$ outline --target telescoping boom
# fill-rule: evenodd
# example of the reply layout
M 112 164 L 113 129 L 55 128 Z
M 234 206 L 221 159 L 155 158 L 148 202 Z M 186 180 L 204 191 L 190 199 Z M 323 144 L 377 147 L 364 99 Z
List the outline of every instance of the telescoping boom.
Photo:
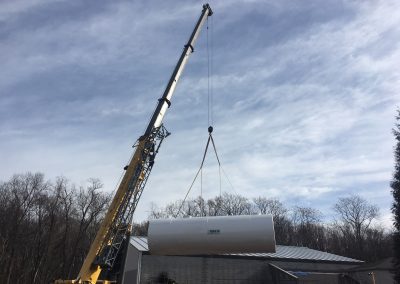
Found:
M 112 271 L 117 259 L 120 255 L 126 242 L 129 242 L 129 237 L 133 215 L 150 173 L 153 166 L 155 157 L 164 138 L 169 135 L 162 123 L 164 117 L 167 110 L 171 104 L 171 99 L 179 79 L 191 53 L 194 51 L 194 44 L 199 35 L 201 28 L 206 21 L 207 17 L 212 15 L 212 11 L 209 5 L 205 3 L 201 14 L 191 35 L 188 42 L 184 47 L 183 51 L 173 72 L 162 97 L 158 100 L 158 104 L 145 131 L 144 135 L 140 137 L 135 145 L 135 151 L 129 164 L 125 169 L 125 173 L 102 223 L 93 242 L 76 279 L 72 280 L 57 280 L 56 284 L 77 283 L 93 284 L 98 282 L 105 283 L 110 283 L 109 280 L 114 280 L 106 275 L 104 280 L 98 280 L 100 276 L 103 278 L 107 271 Z

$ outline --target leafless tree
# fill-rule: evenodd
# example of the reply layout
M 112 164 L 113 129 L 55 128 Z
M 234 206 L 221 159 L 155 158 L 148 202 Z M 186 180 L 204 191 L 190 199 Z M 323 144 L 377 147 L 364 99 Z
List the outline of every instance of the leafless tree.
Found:
M 274 220 L 275 224 L 276 223 L 283 219 L 287 217 L 288 210 L 284 207 L 283 203 L 281 202 L 277 199 L 271 199 L 264 197 L 258 197 L 253 199 L 257 213 L 264 214 L 268 214 L 273 216 Z
M 148 221 L 144 221 L 140 223 L 134 223 L 132 227 L 132 235 L 137 236 L 147 236 L 148 229 L 149 223 Z
M 281 244 L 290 244 L 294 233 L 292 224 L 288 217 L 288 209 L 284 206 L 282 202 L 275 198 L 268 198 L 260 196 L 253 199 L 254 207 L 256 212 L 260 214 L 268 214 L 273 216 L 275 232 L 276 240 Z
M 333 208 L 337 215 L 337 225 L 340 229 L 345 237 L 347 235 L 353 237 L 355 244 L 358 248 L 360 252 L 363 250 L 364 240 L 367 232 L 370 227 L 373 220 L 379 216 L 379 210 L 377 206 L 371 204 L 364 199 L 357 195 L 350 195 L 352 196 L 339 198 L 338 202 L 334 206 Z
M 222 203 L 223 201 L 221 196 L 217 196 L 217 197 L 207 200 L 206 207 L 207 205 L 207 215 L 210 216 L 218 216 L 223 215 L 222 208 Z
M 100 192 L 101 183 L 92 179 L 88 188 L 83 188 L 79 193 L 74 186 L 69 186 L 66 178 L 59 178 L 53 183 L 44 179 L 44 175 L 39 173 L 34 174 L 29 173 L 20 175 L 14 175 L 9 181 L 0 183 L 0 250 L 0 283 L 47 283 L 56 278 L 66 278 L 71 266 L 75 273 L 88 249 L 90 242 L 107 207 L 109 196 Z
M 8 225 L 1 234 L 5 236 L 6 242 L 4 261 L 3 271 L 4 279 L 4 283 L 13 283 L 12 277 L 21 267 L 24 263 L 24 258 L 18 261 L 20 256 L 18 253 L 22 245 L 23 247 L 27 236 L 31 233 L 35 238 L 35 234 L 32 230 L 26 231 L 22 231 L 28 224 L 31 229 L 31 222 L 41 223 L 42 219 L 42 211 L 40 207 L 40 196 L 48 189 L 49 185 L 44 179 L 43 174 L 29 174 L 23 175 L 14 175 L 9 182 L 3 184 L 2 189 L 9 192 L 10 198 L 5 205 L 7 212 L 5 216 L 8 220 Z M 32 247 L 27 249 L 32 251 Z M 27 273 L 26 269 L 23 273 Z M 24 275 L 19 276 L 24 277 Z
M 322 213 L 319 211 L 313 208 L 309 207 L 296 206 L 293 208 L 292 217 L 293 223 L 297 225 L 317 224 L 317 223 L 321 222 L 322 217 Z
M 324 229 L 321 223 L 322 217 L 322 213 L 316 209 L 309 207 L 305 207 L 297 206 L 292 209 L 292 220 L 294 231 L 294 239 L 296 244 L 299 245 L 315 248 L 322 249 L 324 250 Z
M 75 235 L 75 239 L 71 249 L 70 259 L 69 260 L 70 266 L 68 274 L 69 278 L 73 277 L 72 273 L 76 271 L 76 264 L 82 262 L 86 254 L 84 247 L 88 246 L 94 238 L 97 230 L 97 226 L 102 216 L 103 211 L 105 211 L 106 206 L 110 200 L 110 196 L 104 195 L 99 191 L 103 186 L 98 179 L 89 179 L 89 184 L 87 188 L 81 187 L 75 197 L 75 202 L 77 205 L 77 219 L 80 221 Z M 88 238 L 84 238 L 85 235 Z M 76 260 L 78 257 L 78 263 Z
M 223 215 L 237 215 L 254 214 L 253 207 L 247 198 L 244 197 L 238 194 L 236 194 L 224 193 L 221 198 L 221 210 Z
M 150 207 L 150 211 L 148 217 L 150 219 L 158 219 L 167 218 L 167 217 L 163 208 L 158 207 L 154 202 L 151 202 Z

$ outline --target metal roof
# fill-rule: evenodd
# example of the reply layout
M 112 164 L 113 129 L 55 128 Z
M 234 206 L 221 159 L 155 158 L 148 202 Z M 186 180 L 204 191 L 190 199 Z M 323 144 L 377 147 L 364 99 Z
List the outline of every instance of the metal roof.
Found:
M 288 246 L 276 245 L 276 253 L 255 253 L 233 254 L 229 254 L 227 255 L 242 257 L 251 257 L 271 259 L 298 260 L 320 261 L 333 262 L 352 262 L 363 263 L 363 261 L 358 260 L 333 254 L 312 249 L 305 247 Z M 131 237 L 130 242 L 136 249 L 143 252 L 147 252 L 149 251 L 147 239 L 146 237 Z
M 131 245 L 132 245 L 138 250 L 143 252 L 144 251 L 149 251 L 148 246 L 148 242 L 146 237 L 131 237 L 130 241 Z

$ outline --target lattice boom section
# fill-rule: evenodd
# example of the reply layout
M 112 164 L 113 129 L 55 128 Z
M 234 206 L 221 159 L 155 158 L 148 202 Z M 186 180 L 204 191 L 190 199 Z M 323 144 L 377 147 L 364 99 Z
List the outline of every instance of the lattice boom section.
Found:
M 104 268 L 111 269 L 114 265 L 122 246 L 129 236 L 132 221 L 134 213 L 153 166 L 155 157 L 164 138 L 170 134 L 162 124 L 161 126 L 153 129 L 149 136 L 142 138 L 147 140 L 141 154 L 141 161 L 137 165 L 133 175 L 129 183 L 129 189 L 125 195 L 112 226 L 102 248 L 96 263 Z

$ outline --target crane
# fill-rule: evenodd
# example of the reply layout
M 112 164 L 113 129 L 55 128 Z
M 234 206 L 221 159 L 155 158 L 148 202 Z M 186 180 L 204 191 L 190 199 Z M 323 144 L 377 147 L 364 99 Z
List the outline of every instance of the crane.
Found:
M 75 283 L 90 284 L 94 284 L 98 282 L 105 283 L 111 283 L 110 279 L 98 280 L 100 276 L 107 275 L 106 271 L 111 271 L 116 263 L 117 258 L 121 255 L 124 246 L 129 240 L 133 215 L 146 184 L 153 166 L 155 157 L 164 139 L 170 134 L 163 125 L 162 121 L 168 109 L 171 105 L 171 99 L 176 87 L 178 81 L 188 60 L 190 55 L 194 50 L 194 44 L 199 35 L 201 29 L 207 18 L 213 14 L 209 4 L 205 4 L 189 40 L 185 46 L 162 96 L 158 101 L 157 106 L 143 135 L 139 137 L 134 146 L 134 153 L 128 165 L 124 168 L 125 172 L 113 199 L 86 256 L 77 278 L 73 280 L 56 280 L 55 284 L 70 284 Z

